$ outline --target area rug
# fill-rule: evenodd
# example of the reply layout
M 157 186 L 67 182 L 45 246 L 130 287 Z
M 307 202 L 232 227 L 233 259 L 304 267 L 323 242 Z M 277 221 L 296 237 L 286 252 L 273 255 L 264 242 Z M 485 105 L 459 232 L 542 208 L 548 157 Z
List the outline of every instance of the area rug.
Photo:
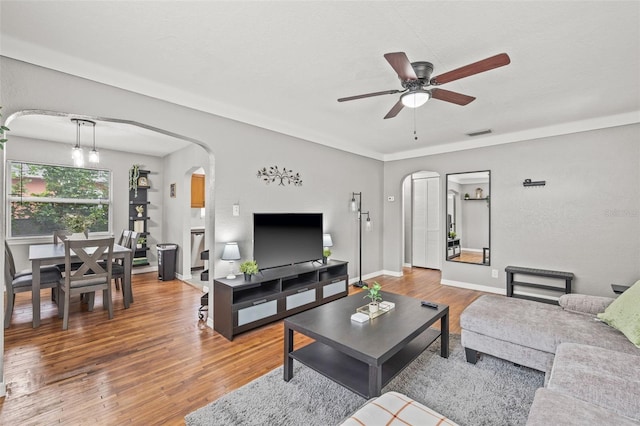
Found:
M 435 343 L 422 354 L 384 388 L 382 392 L 394 390 L 403 393 L 435 410 L 461 425 L 524 425 L 536 390 L 543 385 L 545 374 L 485 355 L 474 365 L 466 362 L 459 335 L 450 335 L 450 357 L 446 359 L 439 357 L 439 342 Z M 240 388 L 225 395 L 216 401 L 185 416 L 186 426 L 217 425 L 337 425 L 367 401 L 363 398 L 294 360 L 294 378 L 289 382 L 284 382 L 282 366 Z

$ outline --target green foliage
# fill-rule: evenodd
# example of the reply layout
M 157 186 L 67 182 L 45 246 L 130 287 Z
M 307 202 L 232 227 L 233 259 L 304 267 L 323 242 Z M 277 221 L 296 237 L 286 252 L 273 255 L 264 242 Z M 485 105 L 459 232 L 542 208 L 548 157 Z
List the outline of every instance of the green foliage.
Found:
M 90 227 L 93 222 L 92 217 L 71 214 L 64 215 L 64 221 L 66 228 L 70 230 L 75 233 L 79 233 L 83 232 Z
M 4 149 L 4 145 L 7 141 L 7 139 L 5 137 L 5 132 L 10 130 L 9 128 L 3 125 L 0 125 L 0 149 Z M 1 119 L 2 115 L 0 112 L 0 117 Z M 0 109 L 2 108 L 0 105 Z
M 259 270 L 257 262 L 254 260 L 250 261 L 247 261 L 243 262 L 240 266 L 240 271 L 247 274 L 253 275 L 257 274 Z
M 134 191 L 134 197 L 137 197 L 138 181 L 140 175 L 139 174 L 140 166 L 142 165 L 137 164 L 133 164 L 131 168 L 129 170 L 129 189 Z
M 451 231 L 448 235 L 449 235 L 449 238 L 454 239 L 456 236 L 457 235 L 456 232 Z
M 362 288 L 367 291 L 367 292 L 364 297 L 365 298 L 370 298 L 371 302 L 372 303 L 376 303 L 382 301 L 382 297 L 380 294 L 381 286 L 378 282 L 374 282 L 373 286 L 369 288 L 366 284 Z
M 11 168 L 12 180 L 11 222 L 12 236 L 43 235 L 49 234 L 56 229 L 63 229 L 67 226 L 64 221 L 65 216 L 70 215 L 80 216 L 91 222 L 92 231 L 103 232 L 108 231 L 109 205 L 105 204 L 84 203 L 80 200 L 109 199 L 109 187 L 110 177 L 107 171 L 48 165 L 17 163 L 13 163 Z M 77 200 L 79 202 L 39 202 L 23 200 L 23 197 Z M 44 186 L 40 192 L 36 192 L 38 187 L 36 181 L 44 181 Z
M 324 248 L 323 251 L 323 257 L 327 257 L 328 259 L 329 255 L 330 257 L 332 253 L 330 249 L 328 248 Z

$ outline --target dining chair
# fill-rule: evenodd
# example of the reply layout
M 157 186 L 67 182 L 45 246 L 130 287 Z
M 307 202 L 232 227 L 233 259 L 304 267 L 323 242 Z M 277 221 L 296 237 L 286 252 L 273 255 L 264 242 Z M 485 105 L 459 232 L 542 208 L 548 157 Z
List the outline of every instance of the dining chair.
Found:
M 63 243 L 67 238 L 73 234 L 70 230 L 63 229 L 61 230 L 53 230 L 53 243 L 58 244 Z M 55 265 L 61 272 L 65 272 L 65 263 Z M 72 262 L 71 267 L 73 270 L 77 269 L 81 264 L 77 262 Z M 88 232 L 86 229 L 83 234 L 88 238 Z
M 15 302 L 15 294 L 21 292 L 32 292 L 33 276 L 31 270 L 16 272 L 15 261 L 10 247 L 5 239 L 5 281 L 7 304 L 5 312 L 4 327 L 8 328 L 10 324 Z M 40 268 L 40 288 L 52 288 L 52 300 L 56 300 L 57 285 L 62 276 L 59 269 L 55 266 L 44 266 Z
M 110 260 L 113 254 L 114 237 L 107 238 L 86 240 L 64 240 L 66 273 L 64 277 L 59 282 L 58 288 L 59 292 L 59 317 L 63 319 L 62 330 L 68 330 L 70 300 L 72 296 L 79 294 L 94 293 L 99 290 L 103 290 L 103 306 L 108 310 L 109 319 L 113 319 L 113 306 L 111 288 L 112 262 L 103 263 L 99 261 L 103 256 Z M 74 257 L 79 259 L 81 266 L 76 270 L 72 270 L 70 266 Z
M 118 259 L 113 261 L 112 268 L 112 278 L 115 284 L 116 290 L 122 289 L 123 297 L 127 297 L 125 295 L 124 283 L 125 271 L 124 259 Z M 127 242 L 122 246 L 131 249 L 134 253 L 140 233 L 134 231 L 130 231 L 130 237 Z M 131 257 L 131 262 L 129 266 L 132 268 L 133 264 L 133 253 Z M 131 293 L 131 302 L 133 302 L 133 296 Z

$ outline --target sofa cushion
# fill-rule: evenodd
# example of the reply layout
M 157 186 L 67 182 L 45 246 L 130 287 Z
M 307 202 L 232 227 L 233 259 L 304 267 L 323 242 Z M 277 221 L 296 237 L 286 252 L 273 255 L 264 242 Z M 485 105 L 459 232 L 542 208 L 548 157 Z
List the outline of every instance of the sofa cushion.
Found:
M 621 331 L 636 347 L 640 348 L 640 280 L 623 293 L 609 305 L 603 313 L 598 314 L 598 318 L 615 328 Z
M 640 420 L 640 363 L 640 349 L 636 355 L 621 353 L 613 350 L 578 344 L 564 343 L 558 347 L 548 384 L 548 388 L 597 405 L 633 419 Z
M 621 352 L 634 353 L 637 349 L 623 334 L 590 316 L 566 311 L 559 306 L 526 300 L 493 295 L 483 295 L 468 306 L 462 313 L 460 319 L 461 328 L 467 330 L 542 351 L 554 353 L 559 344 L 565 342 L 579 343 L 602 347 L 614 347 Z
M 455 426 L 456 424 L 438 413 L 402 394 L 395 392 L 387 392 L 379 397 L 368 402 L 344 422 L 341 426 L 402 425 L 430 426 L 441 425 L 450 425 Z
M 541 388 L 536 391 L 535 397 L 527 420 L 527 426 L 572 425 L 605 425 L 628 426 L 638 426 L 640 423 L 629 418 L 614 413 L 606 409 L 601 407 L 546 388 Z
M 603 312 L 615 299 L 614 298 L 595 296 L 580 294 L 565 294 L 560 297 L 558 301 L 559 305 L 564 309 L 568 311 L 593 315 Z

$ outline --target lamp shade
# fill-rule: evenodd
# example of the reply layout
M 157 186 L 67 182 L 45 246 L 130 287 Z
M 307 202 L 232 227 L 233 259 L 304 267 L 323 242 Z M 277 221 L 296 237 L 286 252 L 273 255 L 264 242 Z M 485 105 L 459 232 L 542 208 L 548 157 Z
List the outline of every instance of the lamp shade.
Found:
M 221 258 L 222 260 L 226 260 L 230 261 L 237 260 L 241 259 L 241 258 L 237 242 L 230 242 L 225 244 Z
M 331 234 L 327 233 L 325 234 L 323 234 L 323 247 L 332 247 L 333 245 Z
M 425 104 L 429 100 L 431 95 L 428 91 L 421 89 L 411 91 L 401 96 L 401 100 L 402 104 L 406 107 L 415 108 L 419 107 Z

